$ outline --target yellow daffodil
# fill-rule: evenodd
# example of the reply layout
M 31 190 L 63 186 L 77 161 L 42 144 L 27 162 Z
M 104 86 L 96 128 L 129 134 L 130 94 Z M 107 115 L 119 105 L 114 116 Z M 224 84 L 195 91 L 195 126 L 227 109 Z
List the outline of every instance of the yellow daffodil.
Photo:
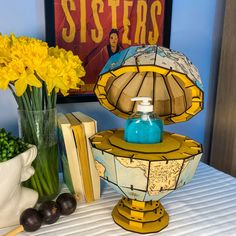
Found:
M 42 86 L 41 82 L 38 80 L 34 73 L 35 72 L 29 69 L 26 69 L 25 71 L 20 74 L 18 79 L 15 81 L 14 86 L 15 84 L 16 95 L 21 97 L 26 90 L 28 85 L 39 88 Z
M 82 65 L 82 61 L 70 51 L 56 47 L 48 47 L 47 43 L 37 39 L 23 36 L 17 37 L 13 34 L 4 36 L 0 34 L 0 89 L 6 89 L 10 86 L 13 93 L 20 98 L 16 98 L 20 108 L 35 109 L 40 109 L 40 105 L 43 107 L 55 107 L 56 102 L 56 98 L 55 94 L 60 91 L 63 95 L 67 96 L 70 89 L 79 89 L 81 84 L 83 84 L 81 78 L 85 75 L 85 71 Z M 23 103 L 27 100 L 27 104 Z M 33 107 L 26 107 L 30 105 Z
M 9 84 L 9 83 L 13 83 L 17 78 L 17 73 L 14 71 L 10 70 L 7 68 L 0 68 L 0 89 L 6 90 L 8 88 Z

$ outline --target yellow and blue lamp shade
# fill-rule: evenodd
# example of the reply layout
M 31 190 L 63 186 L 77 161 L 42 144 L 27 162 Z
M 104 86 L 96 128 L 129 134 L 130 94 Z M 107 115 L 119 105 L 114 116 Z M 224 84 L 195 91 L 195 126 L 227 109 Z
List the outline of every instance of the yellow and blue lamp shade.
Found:
M 137 107 L 136 102 L 132 102 L 130 98 L 143 96 L 152 98 L 155 112 L 162 118 L 165 124 L 169 124 L 187 121 L 203 109 L 203 86 L 197 69 L 189 60 L 186 56 L 179 52 L 155 45 L 149 45 L 147 46 L 132 46 L 112 56 L 104 67 L 99 76 L 95 89 L 95 93 L 101 105 L 118 116 L 124 118 L 128 118 L 130 114 L 136 111 Z

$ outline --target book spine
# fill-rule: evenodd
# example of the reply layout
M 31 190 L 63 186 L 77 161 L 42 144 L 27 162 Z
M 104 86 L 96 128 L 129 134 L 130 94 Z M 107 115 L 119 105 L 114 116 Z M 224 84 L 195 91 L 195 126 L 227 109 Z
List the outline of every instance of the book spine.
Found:
M 90 137 L 96 133 L 97 127 L 96 122 L 94 121 L 87 124 L 85 124 L 83 123 L 86 136 L 87 146 L 89 161 L 91 176 L 92 181 L 94 198 L 95 200 L 100 199 L 100 178 L 98 174 L 98 172 L 95 166 L 95 162 L 91 147 L 90 143 L 89 138 Z
M 82 202 L 85 200 L 84 194 L 85 196 L 84 189 L 82 179 L 81 172 L 79 166 L 78 160 L 77 160 L 72 157 L 77 156 L 76 146 L 72 147 L 68 142 L 65 142 L 67 157 L 70 173 L 74 191 L 79 197 L 79 201 Z M 68 137 L 70 137 L 70 132 L 72 132 L 72 130 L 71 131 L 68 129 L 72 129 L 70 127 L 62 127 L 63 134 L 64 140 L 67 140 Z M 71 134 L 72 136 L 74 135 L 72 134 Z
M 86 138 L 84 130 L 82 124 L 81 125 L 73 126 L 72 127 L 76 141 L 77 147 L 79 154 L 78 156 L 80 160 L 81 165 L 82 179 L 83 179 L 85 196 L 87 202 L 91 202 L 94 201 L 94 197 L 93 190 L 91 175 L 89 163 L 87 148 Z

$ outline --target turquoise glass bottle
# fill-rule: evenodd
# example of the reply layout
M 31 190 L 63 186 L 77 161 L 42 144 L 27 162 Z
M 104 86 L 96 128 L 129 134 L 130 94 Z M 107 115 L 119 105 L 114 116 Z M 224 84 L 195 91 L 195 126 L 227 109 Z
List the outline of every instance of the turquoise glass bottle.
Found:
M 159 143 L 162 141 L 163 135 L 163 121 L 159 118 L 157 114 L 153 112 L 153 105 L 150 104 L 151 98 L 147 97 L 137 97 L 130 100 L 135 101 L 141 101 L 141 102 L 137 107 L 137 112 L 133 114 L 127 119 L 125 129 L 125 136 L 124 138 L 126 142 L 144 144 L 148 144 Z

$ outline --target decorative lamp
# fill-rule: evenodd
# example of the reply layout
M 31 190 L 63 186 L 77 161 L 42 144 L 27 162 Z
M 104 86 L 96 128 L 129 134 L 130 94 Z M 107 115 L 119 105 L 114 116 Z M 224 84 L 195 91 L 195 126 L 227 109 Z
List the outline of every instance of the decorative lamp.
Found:
M 141 233 L 158 232 L 168 225 L 169 217 L 159 200 L 167 194 L 191 181 L 201 157 L 202 153 L 202 148 L 201 144 L 187 137 L 177 134 L 164 132 L 162 143 L 146 144 L 127 143 L 124 139 L 124 130 L 120 129 L 101 131 L 91 137 L 90 140 L 96 162 L 96 167 L 100 176 L 104 180 L 118 192 L 124 196 L 113 209 L 112 216 L 115 222 L 126 230 Z M 163 120 L 165 124 L 187 121 L 203 109 L 203 94 L 202 83 L 197 69 L 183 54 L 166 48 L 153 45 L 146 46 L 132 46 L 118 53 L 111 57 L 101 72 L 95 88 L 95 93 L 101 105 L 118 116 L 126 118 L 138 108 L 135 101 L 130 100 L 134 97 L 152 97 L 154 110 Z

